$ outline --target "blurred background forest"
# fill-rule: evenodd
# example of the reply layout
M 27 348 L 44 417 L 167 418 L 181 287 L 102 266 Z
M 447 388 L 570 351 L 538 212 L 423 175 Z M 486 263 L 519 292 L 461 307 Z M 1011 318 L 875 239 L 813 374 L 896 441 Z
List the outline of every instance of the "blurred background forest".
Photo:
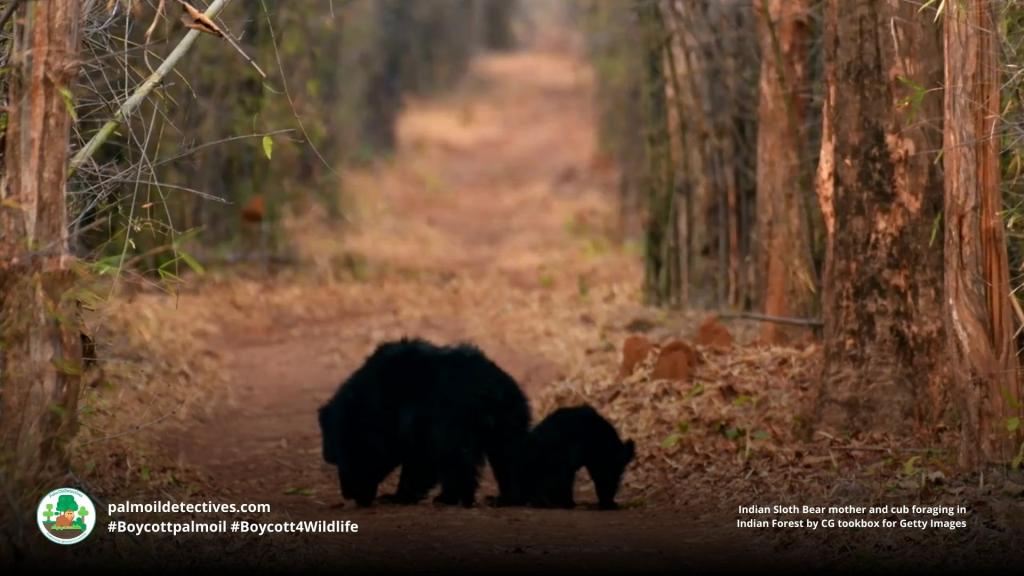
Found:
M 281 254 L 288 242 L 275 232 L 281 213 L 323 202 L 334 216 L 343 217 L 336 192 L 342 167 L 385 158 L 395 149 L 395 123 L 405 97 L 442 92 L 460 79 L 473 53 L 484 48 L 510 48 L 513 4 L 470 0 L 292 3 L 269 0 L 225 14 L 224 28 L 239 38 L 239 45 L 267 71 L 267 79 L 215 43 L 201 42 L 160 88 L 159 95 L 142 106 L 102 150 L 93 163 L 75 175 L 78 190 L 68 208 L 75 214 L 73 238 L 78 256 L 120 263 L 123 251 L 143 273 L 166 272 L 180 256 L 173 249 L 187 237 L 198 261 L 224 263 L 253 256 L 263 233 L 270 252 Z M 110 116 L 111 106 L 138 85 L 159 62 L 156 52 L 180 37 L 177 6 L 154 2 L 88 2 L 86 8 L 86 62 L 78 95 L 76 137 L 83 144 Z M 157 18 L 156 7 L 170 11 L 168 18 Z M 125 253 L 126 231 L 132 239 Z
M 27 501 L 44 478 L 69 477 L 103 495 L 125 490 L 242 491 L 291 506 L 297 495 L 310 500 L 308 514 L 321 514 L 332 480 L 293 480 L 313 459 L 308 421 L 278 413 L 303 414 L 378 341 L 418 331 L 445 340 L 474 339 L 524 384 L 538 415 L 557 406 L 590 401 L 639 444 L 637 464 L 624 489 L 632 507 L 718 505 L 750 493 L 856 502 L 899 497 L 951 502 L 967 493 L 1001 499 L 998 530 L 1021 528 L 1024 445 L 1019 354 L 1024 317 L 1018 295 L 1024 282 L 1024 2 L 1013 0 L 324 0 L 313 1 L 5 0 L 0 53 L 4 187 L 0 212 L 0 436 L 4 441 L 0 486 L 10 502 Z M 271 454 L 255 473 L 210 446 L 223 439 Z M 281 444 L 268 447 L 244 423 L 255 416 Z M 3 523 L 12 549 L 21 546 L 16 519 Z M 181 464 L 191 454 L 206 477 Z

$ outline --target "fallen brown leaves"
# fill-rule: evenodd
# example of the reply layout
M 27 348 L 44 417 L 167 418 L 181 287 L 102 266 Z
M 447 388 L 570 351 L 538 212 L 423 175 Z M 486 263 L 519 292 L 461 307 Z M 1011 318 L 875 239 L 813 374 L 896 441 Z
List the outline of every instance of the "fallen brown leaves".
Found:
M 638 457 L 626 480 L 633 498 L 685 504 L 700 496 L 690 488 L 706 481 L 722 488 L 722 482 L 740 481 L 746 483 L 753 477 L 761 479 L 770 469 L 787 467 L 799 458 L 792 446 L 798 440 L 807 408 L 807 392 L 817 369 L 817 347 L 798 349 L 737 347 L 729 354 L 714 346 L 691 346 L 675 339 L 660 349 L 652 348 L 633 374 L 623 377 L 600 368 L 573 376 L 543 392 L 539 413 L 547 413 L 556 407 L 586 402 L 594 405 L 616 424 L 622 434 L 637 440 Z M 693 370 L 691 382 L 658 378 L 659 364 L 664 365 L 664 358 L 675 356 L 693 358 L 684 362 Z M 795 479 L 777 471 L 761 491 L 793 490 Z M 686 484 L 686 490 L 675 489 Z

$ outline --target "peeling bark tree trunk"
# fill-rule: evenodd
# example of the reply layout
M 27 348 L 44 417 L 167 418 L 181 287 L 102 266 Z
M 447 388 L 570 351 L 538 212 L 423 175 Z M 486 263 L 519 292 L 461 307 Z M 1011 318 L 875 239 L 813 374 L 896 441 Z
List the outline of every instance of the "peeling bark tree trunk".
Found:
M 817 414 L 820 425 L 847 431 L 881 430 L 905 433 L 924 428 L 938 417 L 944 405 L 945 377 L 939 360 L 944 349 L 941 308 L 942 240 L 932 241 L 932 229 L 942 204 L 942 177 L 933 152 L 940 148 L 941 100 L 937 93 L 913 88 L 933 89 L 941 85 L 940 30 L 912 4 L 900 0 L 829 0 L 826 9 L 826 54 L 827 96 L 819 192 L 828 232 L 823 300 L 824 362 Z
M 812 255 L 810 229 L 805 202 L 811 184 L 804 143 L 809 58 L 808 53 L 810 0 L 759 0 L 757 7 L 762 51 L 757 156 L 757 276 L 764 291 L 758 296 L 766 315 L 810 317 L 814 315 L 816 281 Z M 807 330 L 768 323 L 762 326 L 761 340 L 768 343 L 781 343 Z
M 5 485 L 17 498 L 36 498 L 34 482 L 65 462 L 64 445 L 75 429 L 81 355 L 74 300 L 69 293 L 74 281 L 67 249 L 65 187 L 70 120 L 64 92 L 74 81 L 80 12 L 79 0 L 51 0 L 23 3 L 15 19 L 10 86 L 10 108 L 6 139 L 6 171 L 0 191 L 0 416 L 0 461 Z
M 999 184 L 999 140 L 994 129 L 1000 113 L 1000 87 L 995 19 L 989 0 L 971 0 L 947 4 L 945 22 L 945 66 L 946 74 L 944 158 L 945 170 L 945 287 L 947 296 L 944 308 L 950 359 L 961 411 L 961 465 L 974 466 L 988 462 L 1004 462 L 1012 458 L 1020 438 L 1007 432 L 1006 419 L 1019 414 L 1021 393 L 1017 359 L 1014 353 L 1007 252 L 1000 215 L 1002 200 Z

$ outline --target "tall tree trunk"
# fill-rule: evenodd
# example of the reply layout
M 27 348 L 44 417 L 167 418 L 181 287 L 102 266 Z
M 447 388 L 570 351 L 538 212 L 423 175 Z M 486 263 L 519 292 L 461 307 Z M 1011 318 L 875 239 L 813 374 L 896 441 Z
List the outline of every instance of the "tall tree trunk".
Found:
M 34 482 L 65 462 L 64 445 L 75 429 L 81 356 L 74 298 L 70 293 L 74 279 L 67 247 L 65 204 L 65 185 L 71 120 L 67 95 L 74 79 L 80 15 L 79 0 L 49 0 L 23 3 L 15 18 L 9 100 L 10 107 L 6 138 L 6 171 L 0 191 L 0 406 L 0 439 L 3 488 L 20 499 L 36 498 Z
M 406 0 L 380 0 L 372 5 L 374 15 L 375 55 L 366 79 L 365 96 L 366 113 L 364 114 L 362 134 L 366 145 L 373 152 L 387 154 L 393 153 L 397 145 L 396 124 L 402 104 L 402 95 L 409 87 L 408 61 L 411 42 L 408 31 L 413 28 L 413 3 Z
M 829 233 L 823 298 L 824 362 L 817 416 L 823 426 L 850 431 L 885 430 L 908 433 L 935 420 L 944 405 L 945 375 L 939 361 L 944 348 L 941 308 L 942 242 L 932 240 L 933 226 L 942 204 L 942 177 L 933 152 L 940 148 L 941 99 L 929 90 L 941 86 L 940 30 L 912 4 L 901 0 L 830 0 L 827 5 L 825 44 L 828 93 L 819 191 Z
M 647 72 L 645 80 L 645 123 L 648 166 L 645 179 L 648 203 L 648 216 L 646 224 L 645 299 L 649 304 L 679 306 L 680 274 L 679 241 L 676 194 L 674 188 L 664 62 L 668 38 L 659 2 L 650 0 L 638 0 L 637 8 L 644 45 L 644 58 Z
M 677 226 L 680 232 L 680 261 L 682 284 L 680 300 L 682 305 L 690 306 L 694 299 L 700 299 L 700 290 L 691 291 L 691 285 L 700 284 L 699 276 L 708 277 L 710 271 L 699 265 L 702 259 L 697 247 L 711 241 L 709 231 L 718 230 L 717 226 L 697 225 L 705 220 L 699 215 L 714 212 L 707 207 L 715 203 L 708 201 L 714 189 L 711 183 L 714 167 L 710 153 L 713 136 L 709 125 L 710 115 L 705 108 L 705 87 L 700 84 L 705 76 L 701 46 L 703 39 L 696 34 L 707 34 L 707 26 L 695 25 L 692 12 L 693 6 L 674 1 L 667 2 L 672 26 L 668 30 L 671 40 L 667 50 L 678 124 L 678 146 L 679 160 L 677 167 L 681 170 L 679 184 L 682 203 L 679 208 Z M 716 273 L 710 280 L 716 284 L 715 297 L 721 279 Z
M 1001 221 L 1002 198 L 1000 190 L 999 143 L 995 127 L 1000 111 L 1000 88 L 995 17 L 989 0 L 969 0 L 947 4 L 945 20 L 945 124 L 943 150 L 945 169 L 945 319 L 947 327 L 949 354 L 961 410 L 961 464 L 968 466 L 1011 459 L 1020 437 L 1007 432 L 1007 418 L 1020 415 L 1021 392 L 1017 359 L 1014 352 L 1007 251 Z
M 692 267 L 693 195 L 695 177 L 692 173 L 692 159 L 694 155 L 688 147 L 693 131 L 689 111 L 696 108 L 683 91 L 679 75 L 689 72 L 679 68 L 678 62 L 686 63 L 688 56 L 684 51 L 680 54 L 681 58 L 677 58 L 677 51 L 684 46 L 686 40 L 666 27 L 666 31 L 674 38 L 666 43 L 665 51 L 667 59 L 668 75 L 671 81 L 671 99 L 675 106 L 675 141 L 671 149 L 679 159 L 675 166 L 676 172 L 673 183 L 676 207 L 676 228 L 678 232 L 679 272 L 679 291 L 680 307 L 689 307 L 690 299 L 691 271 Z
M 483 40 L 484 47 L 491 50 L 506 51 L 515 47 L 515 38 L 513 28 L 513 20 L 518 7 L 518 0 L 483 0 L 482 13 Z
M 810 183 L 804 140 L 809 74 L 808 64 L 810 0 L 757 0 L 762 58 L 761 67 L 757 161 L 757 276 L 764 290 L 758 297 L 766 314 L 778 316 L 810 316 L 814 314 L 816 281 L 812 255 L 810 224 L 805 200 Z M 769 343 L 779 343 L 800 334 L 801 329 L 783 327 L 773 323 L 764 323 L 761 335 L 762 340 Z

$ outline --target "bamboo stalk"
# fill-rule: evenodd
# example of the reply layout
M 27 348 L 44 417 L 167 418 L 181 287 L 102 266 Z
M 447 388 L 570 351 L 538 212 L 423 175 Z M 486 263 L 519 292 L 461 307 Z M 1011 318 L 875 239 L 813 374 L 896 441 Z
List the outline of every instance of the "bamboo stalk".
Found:
M 188 52 L 200 34 L 198 30 L 192 29 L 184 37 L 158 68 L 143 81 L 130 97 L 123 103 L 114 115 L 89 141 L 83 148 L 78 151 L 70 161 L 69 170 L 69 177 L 75 173 L 79 167 L 92 157 L 96 152 L 109 138 L 113 133 L 142 103 L 149 94 L 160 84 L 163 79 Z M 215 17 L 225 6 L 231 0 L 214 0 L 204 14 L 210 18 Z

